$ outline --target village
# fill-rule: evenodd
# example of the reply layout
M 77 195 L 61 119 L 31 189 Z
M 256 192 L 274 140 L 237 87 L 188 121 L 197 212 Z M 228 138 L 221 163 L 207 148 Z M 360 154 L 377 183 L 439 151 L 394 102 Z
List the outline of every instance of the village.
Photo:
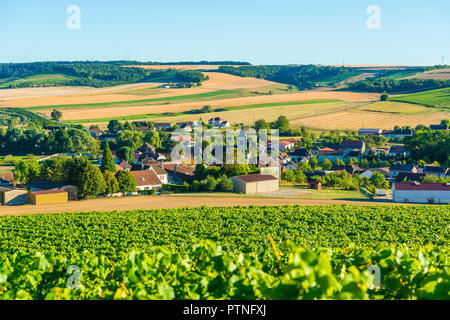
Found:
M 102 154 L 82 153 L 57 153 L 51 155 L 15 161 L 13 170 L 0 172 L 0 203 L 7 206 L 52 204 L 98 197 L 114 197 L 179 193 L 185 194 L 222 192 L 233 192 L 244 196 L 253 195 L 273 197 L 296 196 L 294 190 L 308 189 L 315 192 L 320 192 L 326 189 L 359 191 L 371 201 L 426 203 L 450 203 L 450 173 L 448 168 L 434 161 L 412 161 L 409 149 L 403 142 L 414 135 L 415 130 L 411 128 L 397 128 L 393 130 L 362 128 L 351 136 L 316 136 L 302 128 L 300 137 L 286 137 L 282 134 L 290 127 L 282 115 L 271 127 L 281 130 L 282 135 L 276 147 L 279 151 L 277 164 L 260 161 L 251 165 L 247 154 L 245 164 L 194 164 L 191 158 L 183 157 L 173 160 L 170 151 L 177 143 L 194 150 L 193 128 L 197 126 L 224 131 L 232 126 L 230 122 L 220 117 L 212 117 L 206 122 L 155 123 L 143 121 L 122 124 L 112 121 L 108 126 L 108 130 L 101 130 L 93 126 L 88 131 L 89 135 L 101 145 Z M 77 176 L 72 169 L 70 178 L 59 172 L 58 167 L 79 166 L 85 158 L 87 166 L 92 166 L 90 173 L 80 172 Z M 440 124 L 424 128 L 429 132 L 448 131 L 448 127 L 444 121 Z M 248 129 L 262 129 L 257 126 L 244 128 L 236 123 L 237 132 L 244 132 Z M 50 131 L 65 131 L 66 127 L 43 127 Z M 267 151 L 275 148 L 268 140 Z M 184 133 L 169 137 L 175 131 Z M 3 161 L 7 161 L 10 156 L 3 157 Z M 204 140 L 201 148 L 207 147 Z

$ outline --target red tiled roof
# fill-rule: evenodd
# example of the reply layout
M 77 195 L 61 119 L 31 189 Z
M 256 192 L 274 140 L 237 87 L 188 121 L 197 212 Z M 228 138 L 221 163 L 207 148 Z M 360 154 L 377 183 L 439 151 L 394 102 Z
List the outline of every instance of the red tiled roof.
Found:
M 150 170 L 142 170 L 140 171 L 130 171 L 130 173 L 134 176 L 136 180 L 137 186 L 151 186 L 160 185 L 162 184 L 158 177 L 157 176 L 154 171 Z
M 395 190 L 415 190 L 420 191 L 418 190 L 427 191 L 450 191 L 450 184 L 440 183 L 422 183 L 418 184 L 412 183 L 407 183 L 395 182 L 394 185 Z
M 344 140 L 346 141 L 342 141 L 339 146 L 341 148 L 352 148 L 352 149 L 356 147 L 357 148 L 362 148 L 363 144 L 363 142 L 362 141 L 354 140 Z
M 2 172 L 4 173 L 0 173 L 0 180 L 7 181 L 5 182 L 10 182 L 14 181 L 14 176 L 13 172 Z
M 237 176 L 233 177 L 236 178 L 247 183 L 263 181 L 277 180 L 279 179 L 271 175 L 252 174 L 250 175 Z

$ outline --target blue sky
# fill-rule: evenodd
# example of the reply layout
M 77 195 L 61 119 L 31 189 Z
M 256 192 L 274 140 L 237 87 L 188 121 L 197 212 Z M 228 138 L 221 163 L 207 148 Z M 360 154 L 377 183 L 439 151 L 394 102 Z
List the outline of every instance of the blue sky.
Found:
M 450 1 L 446 0 L 317 0 L 313 1 L 295 0 L 190 0 L 157 1 L 153 0 L 38 0 L 15 0 L 11 1 L 0 1 L 0 62 L 15 62 L 57 60 L 107 60 L 128 59 L 148 61 L 240 60 L 260 64 L 343 64 L 369 64 L 432 65 L 441 63 L 441 57 L 445 55 L 445 62 L 450 65 Z M 70 15 L 65 12 L 71 4 L 81 7 L 81 30 L 69 30 L 65 24 Z M 367 29 L 366 22 L 370 15 L 365 10 L 371 5 L 378 5 L 381 11 L 381 29 Z

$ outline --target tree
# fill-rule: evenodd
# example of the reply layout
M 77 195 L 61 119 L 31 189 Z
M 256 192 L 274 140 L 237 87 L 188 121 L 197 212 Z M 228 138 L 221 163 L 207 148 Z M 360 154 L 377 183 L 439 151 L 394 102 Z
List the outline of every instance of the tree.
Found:
M 373 198 L 376 194 L 376 188 L 373 184 L 369 184 L 366 188 L 370 195 L 370 198 L 373 199 Z
M 345 163 L 340 158 L 336 158 L 335 162 L 334 163 L 335 166 L 345 166 Z
M 221 180 L 218 186 L 218 189 L 225 192 L 232 192 L 234 187 L 233 184 L 233 182 L 229 179 L 226 178 Z
M 332 165 L 331 161 L 327 158 L 325 158 L 322 162 L 322 166 L 323 170 L 327 170 L 331 169 Z
M 312 169 L 315 169 L 317 167 L 318 163 L 319 163 L 317 158 L 316 156 L 312 156 L 310 160 L 309 159 L 309 163 Z
M 255 130 L 260 131 L 258 130 L 264 129 L 268 131 L 270 131 L 270 124 L 263 119 L 262 119 L 255 121 Z
M 207 178 L 201 181 L 200 182 L 202 189 L 206 191 L 213 191 L 215 190 L 217 185 L 217 181 L 211 176 L 207 176 Z
M 281 176 L 281 179 L 285 181 L 291 182 L 295 181 L 295 174 L 293 170 L 288 169 L 283 172 Z
M 358 163 L 358 160 L 355 158 L 350 158 L 348 161 L 348 165 L 354 165 Z
M 147 142 L 157 148 L 161 147 L 161 142 L 159 134 L 157 131 L 147 131 L 145 135 L 144 134 L 143 142 Z
M 106 187 L 105 181 L 103 176 L 100 170 L 95 166 L 89 162 L 82 170 L 81 174 L 79 178 L 81 183 L 78 186 L 78 194 L 81 198 L 88 199 L 93 197 L 97 195 L 105 193 Z
M 447 128 L 449 128 L 450 126 L 450 119 L 442 119 L 440 123 L 440 125 L 445 126 Z
M 302 171 L 297 170 L 295 173 L 295 182 L 298 183 L 303 183 L 307 181 L 307 177 L 306 176 Z
M 121 170 L 116 173 L 116 178 L 118 182 L 119 186 L 119 191 L 123 193 L 130 192 L 135 192 L 136 190 L 136 180 L 132 174 L 126 171 Z
M 132 163 L 135 161 L 134 157 L 134 153 L 132 149 L 128 147 L 123 147 L 119 149 L 116 154 L 118 158 L 127 161 L 128 163 Z
M 103 172 L 103 176 L 105 181 L 105 193 L 109 195 L 112 194 L 117 193 L 119 190 L 119 186 L 118 182 L 116 178 L 112 172 L 106 170 L 106 171 Z
M 275 124 L 275 128 L 282 130 L 283 129 L 288 129 L 290 125 L 288 120 L 284 115 L 280 115 L 276 121 Z
M 62 118 L 62 113 L 59 111 L 55 109 L 53 109 L 53 111 L 51 113 L 51 118 L 58 121 Z
M 370 179 L 371 184 L 378 188 L 389 189 L 389 184 L 385 179 L 384 175 L 377 171 L 375 171 Z
M 115 120 L 110 120 L 107 127 L 109 131 L 113 132 L 117 132 L 123 129 L 123 127 L 121 123 L 119 121 Z
M 387 101 L 389 99 L 389 95 L 385 92 L 380 96 L 380 101 Z
M 116 169 L 113 157 L 111 151 L 109 147 L 109 143 L 107 142 L 104 150 L 100 168 L 101 172 L 109 171 L 113 173 L 116 173 Z
M 35 160 L 25 159 L 27 160 L 21 160 L 14 163 L 15 167 L 14 174 L 14 180 L 25 183 L 28 183 L 33 182 L 39 179 L 40 175 L 40 171 L 41 169 L 39 163 Z

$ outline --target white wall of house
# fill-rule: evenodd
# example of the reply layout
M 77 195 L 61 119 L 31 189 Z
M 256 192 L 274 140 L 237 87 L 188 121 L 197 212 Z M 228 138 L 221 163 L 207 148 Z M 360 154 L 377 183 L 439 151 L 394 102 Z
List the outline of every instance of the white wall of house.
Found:
M 430 200 L 433 199 L 433 203 L 450 203 L 450 191 L 428 190 L 396 190 L 393 188 L 392 192 L 393 202 L 400 202 L 423 203 L 430 203 Z

